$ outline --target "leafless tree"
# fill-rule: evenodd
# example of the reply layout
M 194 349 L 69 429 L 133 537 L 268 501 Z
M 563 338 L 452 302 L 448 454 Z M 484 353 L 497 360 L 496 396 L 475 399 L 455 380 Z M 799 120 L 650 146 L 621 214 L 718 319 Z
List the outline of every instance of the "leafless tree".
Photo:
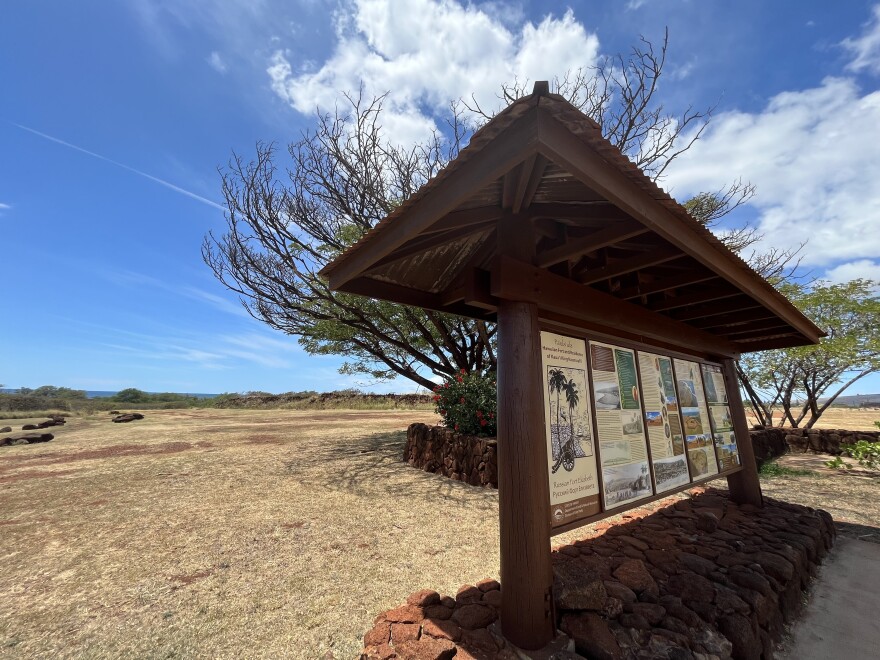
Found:
M 433 386 L 432 375 L 451 375 L 460 370 L 492 370 L 495 366 L 495 325 L 331 291 L 317 271 L 360 237 L 454 158 L 472 130 L 490 116 L 474 103 L 455 103 L 449 108 L 447 130 L 435 132 L 425 143 L 403 147 L 390 144 L 381 131 L 384 96 L 368 99 L 362 89 L 333 113 L 318 114 L 316 125 L 288 147 L 290 161 L 284 171 L 277 168 L 278 151 L 273 144 L 258 144 L 253 161 L 235 155 L 222 173 L 222 188 L 228 210 L 226 231 L 221 235 L 208 234 L 203 244 L 202 257 L 220 281 L 238 296 L 251 316 L 295 337 L 309 353 L 346 356 L 343 372 L 385 379 L 399 375 L 428 388 Z M 710 119 L 711 109 L 699 112 L 689 109 L 678 118 L 667 113 L 657 99 L 657 83 L 665 63 L 667 37 L 657 51 L 646 39 L 627 57 L 608 58 L 597 67 L 572 72 L 555 81 L 555 89 L 596 120 L 608 138 L 655 178 L 661 176 L 672 161 L 693 144 Z M 749 198 L 754 188 L 737 180 L 720 197 L 707 215 L 713 221 Z M 524 87 L 516 83 L 502 87 L 501 98 L 508 103 L 526 92 Z

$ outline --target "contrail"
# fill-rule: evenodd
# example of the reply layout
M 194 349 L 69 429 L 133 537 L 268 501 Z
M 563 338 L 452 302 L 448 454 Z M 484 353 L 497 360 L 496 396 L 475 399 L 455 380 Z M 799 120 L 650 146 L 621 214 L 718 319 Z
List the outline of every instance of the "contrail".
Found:
M 109 163 L 157 183 L 179 193 L 220 210 L 225 211 L 225 207 L 211 200 L 189 191 L 182 188 L 169 182 L 107 157 L 91 151 L 23 125 L 13 122 L 9 122 L 14 126 L 48 140 L 75 150 Z

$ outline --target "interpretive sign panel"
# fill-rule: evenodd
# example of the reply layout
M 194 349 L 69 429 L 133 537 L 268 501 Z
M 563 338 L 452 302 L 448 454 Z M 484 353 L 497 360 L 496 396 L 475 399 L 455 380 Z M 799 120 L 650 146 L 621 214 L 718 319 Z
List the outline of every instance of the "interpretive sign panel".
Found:
M 646 427 L 650 444 L 656 491 L 659 494 L 690 482 L 685 447 L 685 442 L 672 369 L 672 360 L 668 357 L 640 351 L 638 354 L 642 386 L 641 390 L 645 411 Z
M 715 448 L 721 471 L 727 471 L 740 465 L 739 453 L 735 436 L 721 365 L 703 364 L 702 368 L 704 384 L 715 444 Z
M 600 512 L 599 487 L 587 372 L 586 340 L 541 331 L 542 359 L 550 489 L 551 519 L 553 527 L 573 522 Z
M 696 479 L 713 475 L 719 472 L 715 454 L 708 409 L 699 366 L 696 362 L 674 359 L 674 366 L 677 379 L 678 394 L 692 477 Z
M 604 491 L 605 509 L 611 509 L 653 494 L 648 458 L 634 350 L 596 342 L 589 342 L 599 446 Z

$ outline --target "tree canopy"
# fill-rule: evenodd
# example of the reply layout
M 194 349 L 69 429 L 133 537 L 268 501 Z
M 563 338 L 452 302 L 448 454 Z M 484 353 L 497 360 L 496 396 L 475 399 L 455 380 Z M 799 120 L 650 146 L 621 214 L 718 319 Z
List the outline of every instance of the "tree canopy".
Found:
M 880 370 L 880 283 L 862 279 L 840 284 L 819 281 L 808 285 L 789 282 L 779 287 L 808 317 L 829 334 L 819 345 L 781 349 L 744 355 L 739 364 L 740 377 L 752 408 L 761 424 L 772 425 L 776 420 L 781 425 L 812 427 L 824 412 L 845 390 L 864 377 Z M 781 418 L 774 420 L 776 410 L 781 410 Z

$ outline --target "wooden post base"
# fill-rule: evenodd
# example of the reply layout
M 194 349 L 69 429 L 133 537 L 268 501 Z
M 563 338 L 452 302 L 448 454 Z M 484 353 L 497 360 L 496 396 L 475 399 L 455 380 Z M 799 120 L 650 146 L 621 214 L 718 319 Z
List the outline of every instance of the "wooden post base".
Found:
M 733 423 L 741 463 L 744 469 L 727 477 L 730 496 L 733 501 L 740 504 L 749 504 L 760 507 L 764 505 L 752 442 L 745 410 L 741 397 L 739 383 L 737 379 L 734 361 L 726 358 L 723 362 L 723 372 L 728 399 L 728 403 Z

